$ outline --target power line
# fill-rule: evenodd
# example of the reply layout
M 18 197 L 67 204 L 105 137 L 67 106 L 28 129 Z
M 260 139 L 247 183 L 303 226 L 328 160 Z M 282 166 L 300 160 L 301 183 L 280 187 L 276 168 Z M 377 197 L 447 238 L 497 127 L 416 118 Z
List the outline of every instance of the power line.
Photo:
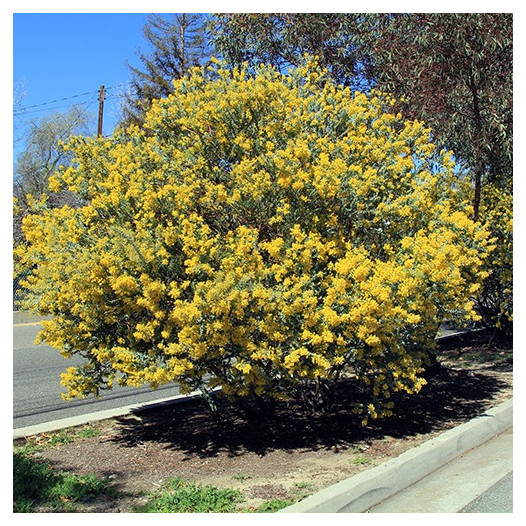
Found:
M 52 108 L 43 108 L 44 106 L 48 106 L 69 100 L 95 94 L 99 95 L 99 90 L 95 90 L 87 92 L 69 96 L 33 105 L 18 109 L 13 111 L 13 115 L 17 116 L 45 111 L 67 107 L 67 105 L 56 106 Z M 128 83 L 120 84 L 116 86 L 106 88 L 107 91 L 125 87 L 132 83 Z M 125 95 L 113 94 L 111 98 L 121 98 Z M 93 99 L 90 103 L 95 101 L 97 99 Z
M 37 104 L 23 108 L 18 109 L 20 110 L 15 110 L 15 114 L 22 112 L 26 112 L 31 109 L 53 104 L 60 102 L 93 94 L 98 93 L 98 89 L 97 91 L 92 91 L 66 97 L 50 101 Z
M 49 111 L 61 109 L 71 107 L 71 104 L 64 104 L 64 105 L 49 107 L 40 108 L 26 111 L 23 109 L 18 110 L 13 114 L 15 117 L 27 115 L 35 113 L 39 113 Z M 98 99 L 94 98 L 90 100 L 76 104 L 76 106 L 82 106 L 86 107 L 90 105 L 95 103 Z

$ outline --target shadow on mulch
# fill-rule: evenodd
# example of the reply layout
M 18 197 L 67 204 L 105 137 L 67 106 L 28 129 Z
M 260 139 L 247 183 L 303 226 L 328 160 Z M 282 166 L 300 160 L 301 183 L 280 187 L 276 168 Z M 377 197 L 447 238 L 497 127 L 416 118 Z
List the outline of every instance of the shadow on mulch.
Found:
M 442 368 L 437 371 L 418 395 L 399 394 L 394 397 L 396 416 L 370 423 L 367 427 L 362 427 L 359 418 L 351 413 L 351 401 L 356 400 L 357 394 L 350 383 L 341 383 L 335 410 L 329 416 L 315 416 L 296 405 L 278 405 L 272 416 L 260 420 L 248 419 L 233 407 L 226 405 L 220 409 L 220 419 L 214 418 L 202 401 L 196 401 L 137 412 L 135 417 L 123 417 L 119 419 L 118 434 L 112 439 L 122 445 L 133 447 L 138 443 L 155 442 L 183 452 L 188 459 L 198 457 L 203 458 L 226 454 L 236 456 L 249 452 L 254 452 L 262 456 L 274 450 L 290 451 L 299 450 L 346 449 L 361 441 L 367 442 L 387 437 L 406 438 L 451 428 L 480 414 L 490 407 L 492 396 L 505 386 L 503 382 L 483 372 Z

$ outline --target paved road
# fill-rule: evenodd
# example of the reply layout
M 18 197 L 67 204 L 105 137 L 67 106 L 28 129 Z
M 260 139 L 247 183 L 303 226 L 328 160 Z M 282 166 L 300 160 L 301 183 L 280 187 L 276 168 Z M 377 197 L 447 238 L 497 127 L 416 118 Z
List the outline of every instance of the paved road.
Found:
M 462 513 L 513 513 L 513 473 L 510 473 L 503 478 L 466 507 L 461 510 Z
M 149 387 L 139 388 L 117 387 L 110 391 L 103 392 L 99 399 L 92 397 L 71 402 L 64 402 L 59 394 L 65 390 L 60 386 L 60 375 L 66 368 L 80 363 L 80 359 L 72 358 L 66 361 L 57 350 L 43 344 L 35 345 L 34 341 L 41 324 L 33 323 L 13 325 L 13 425 L 14 429 L 104 410 L 175 396 L 179 393 L 178 388 L 173 386 L 165 386 L 153 391 Z

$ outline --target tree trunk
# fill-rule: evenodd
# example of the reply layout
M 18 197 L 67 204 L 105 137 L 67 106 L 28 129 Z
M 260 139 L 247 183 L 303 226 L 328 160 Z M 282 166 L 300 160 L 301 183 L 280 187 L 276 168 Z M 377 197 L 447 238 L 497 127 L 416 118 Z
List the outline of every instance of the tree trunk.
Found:
M 481 195 L 481 186 L 482 172 L 483 172 L 479 154 L 477 154 L 477 161 L 475 171 L 474 189 L 473 206 L 473 220 L 478 221 L 480 205 Z
M 468 84 L 472 94 L 473 106 L 473 112 L 475 119 L 475 137 L 473 137 L 473 141 L 475 158 L 475 173 L 474 186 L 473 209 L 473 220 L 477 221 L 479 216 L 481 193 L 481 184 L 484 167 L 482 157 L 483 142 L 482 138 L 483 134 L 483 128 L 482 117 L 479 103 L 478 90 L 472 75 Z

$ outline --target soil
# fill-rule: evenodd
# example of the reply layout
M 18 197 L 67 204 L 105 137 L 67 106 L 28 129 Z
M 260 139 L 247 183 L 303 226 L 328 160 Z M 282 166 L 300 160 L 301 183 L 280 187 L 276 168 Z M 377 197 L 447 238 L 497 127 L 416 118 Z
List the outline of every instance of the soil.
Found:
M 141 411 L 126 416 L 92 424 L 100 433 L 90 438 L 77 438 L 72 442 L 44 449 L 39 455 L 49 460 L 54 468 L 82 474 L 95 473 L 101 477 L 110 477 L 121 497 L 101 499 L 78 507 L 79 512 L 128 512 L 147 501 L 149 495 L 169 479 L 175 477 L 220 487 L 238 488 L 245 497 L 244 507 L 252 510 L 269 499 L 296 500 L 395 457 L 450 428 L 458 425 L 513 396 L 512 350 L 510 345 L 492 343 L 481 333 L 441 343 L 437 353 L 440 365 L 428 379 L 428 383 L 418 395 L 396 395 L 395 416 L 363 426 L 350 411 L 348 402 L 354 396 L 350 384 L 342 384 L 336 410 L 329 416 L 314 415 L 296 406 L 279 405 L 271 417 L 252 419 L 230 407 L 223 407 L 220 419 L 214 418 L 203 403 L 194 401 Z

